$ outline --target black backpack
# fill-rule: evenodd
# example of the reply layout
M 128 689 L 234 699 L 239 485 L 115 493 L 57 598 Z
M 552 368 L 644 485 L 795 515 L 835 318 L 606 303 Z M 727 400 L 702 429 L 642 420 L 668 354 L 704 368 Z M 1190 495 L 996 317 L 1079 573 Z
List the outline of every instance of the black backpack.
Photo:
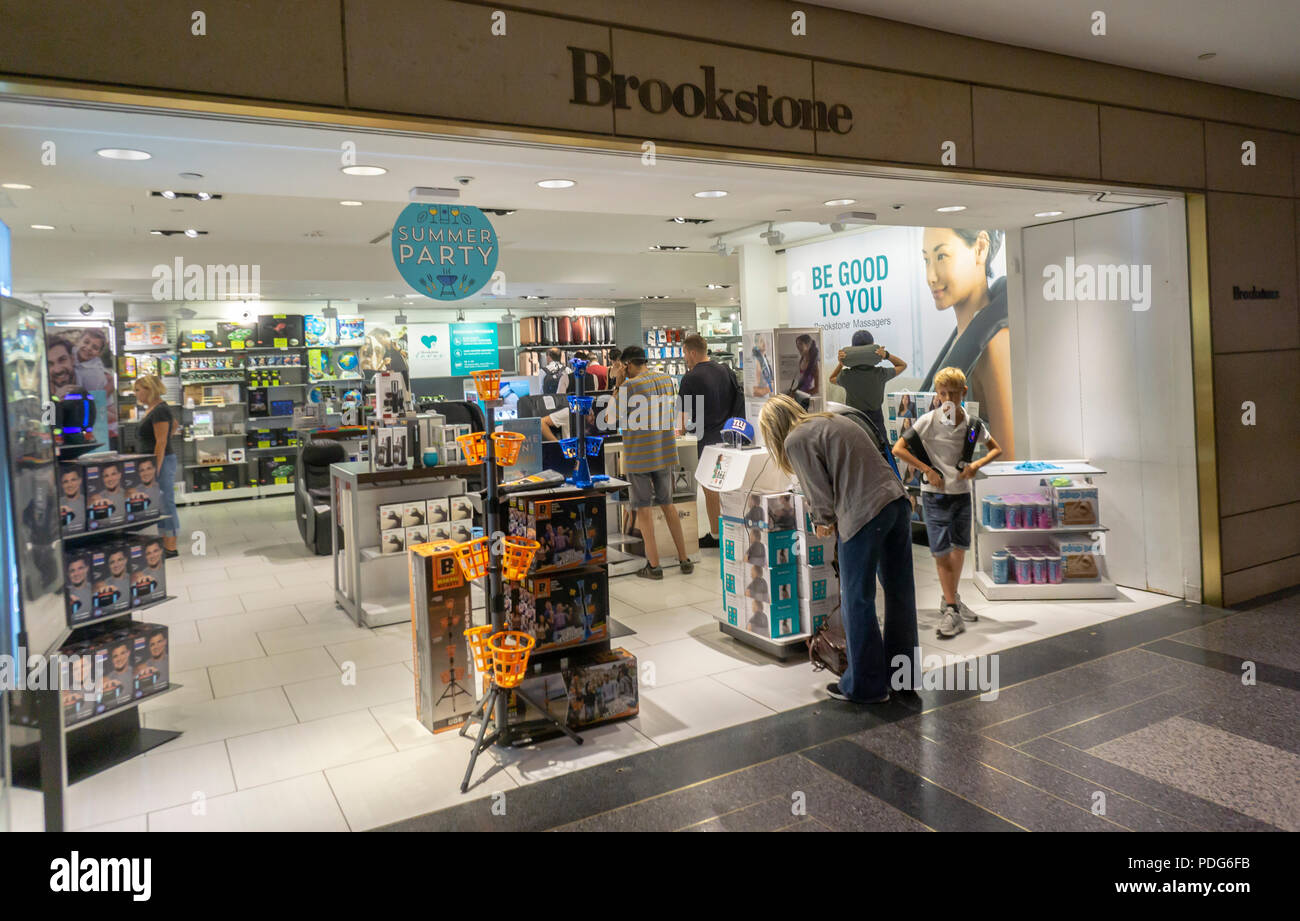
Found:
M 542 394 L 554 394 L 558 393 L 559 382 L 566 370 L 561 364 L 551 370 L 545 371 L 543 376 L 542 389 Z

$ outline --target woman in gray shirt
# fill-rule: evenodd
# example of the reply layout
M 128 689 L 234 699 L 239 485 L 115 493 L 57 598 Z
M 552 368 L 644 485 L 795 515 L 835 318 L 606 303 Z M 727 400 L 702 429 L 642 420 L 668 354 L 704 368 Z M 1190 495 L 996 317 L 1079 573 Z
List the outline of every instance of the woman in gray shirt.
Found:
M 826 688 L 832 697 L 864 703 L 882 703 L 890 699 L 890 666 L 907 676 L 912 675 L 912 658 L 919 646 L 916 615 L 910 528 L 911 507 L 900 482 L 862 426 L 847 417 L 828 413 L 807 414 L 794 400 L 779 394 L 765 403 L 759 420 L 765 446 L 781 470 L 798 478 L 819 536 L 838 535 L 842 611 L 848 666 L 840 681 Z M 885 622 L 883 640 L 875 612 L 875 580 L 878 572 L 885 599 Z

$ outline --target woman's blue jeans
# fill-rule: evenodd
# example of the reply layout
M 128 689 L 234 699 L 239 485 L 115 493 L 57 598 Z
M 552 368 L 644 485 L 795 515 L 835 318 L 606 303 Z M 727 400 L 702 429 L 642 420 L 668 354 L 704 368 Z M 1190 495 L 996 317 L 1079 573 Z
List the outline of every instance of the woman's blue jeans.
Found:
M 158 476 L 161 495 L 163 517 L 159 520 L 159 530 L 162 535 L 173 537 L 177 535 L 179 527 L 179 518 L 175 498 L 175 486 L 178 463 L 177 454 L 166 454 Z

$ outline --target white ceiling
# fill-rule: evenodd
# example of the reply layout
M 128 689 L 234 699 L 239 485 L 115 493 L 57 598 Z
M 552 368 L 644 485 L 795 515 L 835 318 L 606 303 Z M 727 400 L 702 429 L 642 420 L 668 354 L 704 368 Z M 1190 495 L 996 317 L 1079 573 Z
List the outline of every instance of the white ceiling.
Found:
M 854 198 L 852 209 L 877 212 L 879 223 L 1014 228 L 1040 222 L 1034 212 L 1059 209 L 1067 219 L 1130 207 L 1132 202 L 1096 202 L 1091 189 L 1025 188 L 660 158 L 653 167 L 642 165 L 639 155 L 328 129 L 0 101 L 0 183 L 28 183 L 32 190 L 0 190 L 0 218 L 13 229 L 15 289 L 23 292 L 102 291 L 130 300 L 150 297 L 152 267 L 181 258 L 199 264 L 259 264 L 264 298 L 379 299 L 408 292 L 392 264 L 387 234 L 414 185 L 453 187 L 457 176 L 475 176 L 460 200 L 483 207 L 519 209 L 513 215 L 491 218 L 503 242 L 499 268 L 506 272 L 508 295 L 538 294 L 593 305 L 662 294 L 720 306 L 736 296 L 737 257 L 720 257 L 710 248 L 720 234 L 731 244 L 753 241 L 772 219 L 787 230 L 787 244 L 828 232 L 821 224 L 847 208 L 823 205 L 829 199 Z M 355 142 L 358 163 L 387 167 L 384 177 L 353 177 L 341 173 L 341 144 Z M 101 147 L 138 147 L 154 155 L 147 161 L 110 161 L 94 154 Z M 148 194 L 161 189 L 220 192 L 222 201 L 165 200 Z M 200 239 L 152 236 L 149 230 L 191 228 L 209 231 Z M 559 177 L 577 180 L 575 189 L 539 190 L 537 180 Z M 42 166 L 39 154 L 45 141 L 56 143 L 57 165 Z M 686 244 L 684 253 L 651 253 L 651 244 Z M 960 215 L 940 216 L 933 209 L 954 203 L 968 206 Z M 727 189 L 726 198 L 700 200 L 694 191 Z M 671 223 L 674 215 L 711 219 L 699 226 Z M 204 174 L 199 182 L 179 178 L 186 170 Z M 733 288 L 710 293 L 708 283 L 731 284 Z M 55 231 L 33 231 L 31 224 L 54 224 Z M 361 208 L 339 206 L 344 199 L 363 201 Z
M 1295 0 L 1131 0 L 1107 4 L 1092 0 L 871 0 L 814 0 L 814 5 L 843 9 L 971 37 L 1300 99 L 1300 3 Z M 1092 35 L 1092 14 L 1099 9 L 1107 14 L 1106 36 Z M 1211 61 L 1198 61 L 1198 55 L 1213 52 L 1216 56 Z

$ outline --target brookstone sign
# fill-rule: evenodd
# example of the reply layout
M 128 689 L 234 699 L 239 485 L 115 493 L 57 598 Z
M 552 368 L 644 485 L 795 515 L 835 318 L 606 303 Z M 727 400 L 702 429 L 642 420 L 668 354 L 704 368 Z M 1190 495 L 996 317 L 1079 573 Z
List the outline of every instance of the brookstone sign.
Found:
M 720 86 L 714 66 L 701 65 L 702 84 L 683 82 L 674 87 L 664 80 L 614 73 L 611 57 L 600 51 L 567 46 L 571 56 L 573 83 L 572 104 L 595 106 L 611 105 L 616 109 L 631 109 L 633 100 L 650 114 L 664 114 L 671 110 L 684 117 L 797 129 L 847 134 L 852 128 L 852 111 L 844 104 L 831 105 L 810 99 L 774 94 L 766 84 L 739 90 Z

